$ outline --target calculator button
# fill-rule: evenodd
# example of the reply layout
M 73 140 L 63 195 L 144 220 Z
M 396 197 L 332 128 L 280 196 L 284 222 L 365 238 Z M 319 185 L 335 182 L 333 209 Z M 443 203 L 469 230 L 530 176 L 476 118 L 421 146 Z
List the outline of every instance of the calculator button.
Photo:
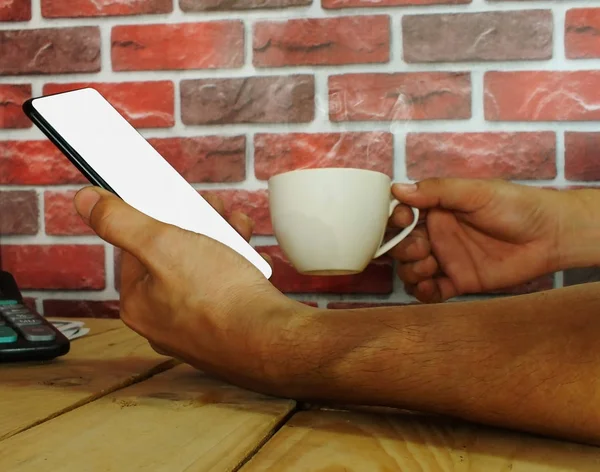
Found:
M 8 306 L 15 305 L 19 303 L 17 300 L 0 300 L 0 306 Z
M 2 313 L 6 314 L 24 312 L 28 312 L 30 311 L 26 308 L 21 306 L 14 306 L 9 308 L 7 307 L 2 308 Z
M 43 324 L 41 320 L 39 318 L 35 317 L 36 318 L 32 317 L 28 318 L 18 319 L 12 320 L 12 323 L 17 327 L 26 326 L 30 326 L 39 325 Z
M 17 341 L 17 333 L 11 328 L 7 326 L 0 326 L 0 344 L 12 343 Z
M 5 314 L 5 318 L 9 320 L 14 322 L 19 320 L 30 319 L 37 319 L 38 317 L 32 314 L 28 313 L 16 313 L 14 314 Z
M 55 333 L 52 329 L 47 326 L 43 325 L 39 325 L 35 326 L 24 326 L 17 328 L 24 336 L 26 340 L 33 342 L 53 341 L 55 338 Z

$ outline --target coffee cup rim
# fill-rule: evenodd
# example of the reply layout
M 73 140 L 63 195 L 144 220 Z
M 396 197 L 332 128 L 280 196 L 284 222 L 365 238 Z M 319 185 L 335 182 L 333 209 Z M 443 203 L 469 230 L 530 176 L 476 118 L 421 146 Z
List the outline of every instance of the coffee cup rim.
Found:
M 323 172 L 332 172 L 363 173 L 369 173 L 384 176 L 387 178 L 392 179 L 389 175 L 379 171 L 368 169 L 355 168 L 343 167 L 327 167 L 323 168 L 310 168 L 296 169 L 289 171 L 282 172 L 278 174 L 272 176 L 267 180 L 270 182 L 280 177 L 295 175 L 300 173 Z

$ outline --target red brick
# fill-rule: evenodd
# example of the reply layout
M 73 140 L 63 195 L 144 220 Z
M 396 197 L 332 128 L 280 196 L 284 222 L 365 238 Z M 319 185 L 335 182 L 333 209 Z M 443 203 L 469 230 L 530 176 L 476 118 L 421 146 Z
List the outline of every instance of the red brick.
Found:
M 2 49 L 0 56 L 0 75 L 62 74 L 71 73 L 97 72 L 101 70 L 100 57 L 100 32 L 97 26 L 82 26 L 80 27 L 50 28 L 19 30 L 8 30 L 0 31 L 0 42 Z
M 134 126 L 138 128 L 159 128 L 172 127 L 174 123 L 174 83 L 169 81 L 104 83 L 83 82 L 63 84 L 53 83 L 44 85 L 43 94 L 49 94 L 58 93 L 86 87 L 94 88 L 99 92 Z
M 32 88 L 30 84 L 0 84 L 0 128 L 30 128 L 33 124 L 23 112 L 21 107 L 23 103 L 32 96 Z
M 567 132 L 565 135 L 565 176 L 567 180 L 578 181 L 596 181 L 600 180 L 600 132 Z
M 550 59 L 552 54 L 553 19 L 551 10 L 522 11 L 462 13 L 423 15 L 405 15 L 402 21 L 403 47 L 404 58 L 408 63 L 421 62 L 493 61 Z
M 224 201 L 226 213 L 229 213 L 234 210 L 243 212 L 253 220 L 255 225 L 254 230 L 254 235 L 272 235 L 273 231 L 270 216 L 268 200 L 268 192 L 265 190 L 252 191 L 227 189 L 229 190 L 218 190 L 202 191 L 201 194 L 205 195 L 209 194 L 218 196 Z
M 271 21 L 258 22 L 254 28 L 253 49 L 254 53 L 253 64 L 259 67 L 271 67 L 295 65 L 333 65 L 367 63 L 384 63 L 390 60 L 390 21 L 388 16 L 355 16 L 357 17 L 296 19 L 281 22 Z
M 32 11 L 31 4 L 31 0 L 4 0 L 0 5 L 0 21 L 10 22 L 23 21 L 30 21 Z
M 208 136 L 206 137 L 172 138 L 152 138 L 148 140 L 162 156 L 190 183 L 233 182 L 239 182 L 245 180 L 246 166 L 245 148 L 246 144 L 245 136 L 222 137 L 216 136 Z
M 409 133 L 406 142 L 406 161 L 408 177 L 416 180 L 434 177 L 492 178 L 527 180 L 550 179 L 556 177 L 556 138 L 554 132 L 525 132 L 507 133 L 501 132 L 493 133 Z
M 518 72 L 489 72 L 485 74 L 485 116 L 487 120 L 496 121 L 575 121 L 600 120 L 600 71 L 520 71 Z
M 387 294 L 393 292 L 393 269 L 389 260 L 383 258 L 373 262 L 360 274 L 350 276 L 322 277 L 301 275 L 293 268 L 277 246 L 256 247 L 259 252 L 270 255 L 274 265 L 274 272 L 271 281 L 278 289 L 285 293 L 337 293 L 341 294 L 356 293 Z
M 345 309 L 343 310 L 352 309 L 377 308 L 386 307 L 397 307 L 410 305 L 417 304 L 413 302 L 399 302 L 395 303 L 379 302 L 330 302 L 327 306 L 328 309 Z
M 291 75 L 289 76 L 257 76 L 244 78 L 185 80 L 181 81 L 182 122 L 187 125 L 209 125 L 243 123 L 303 123 L 312 121 L 314 117 L 315 101 L 315 84 L 313 75 Z
M 255 134 L 255 172 L 257 179 L 266 180 L 272 176 L 289 170 L 326 167 L 351 167 L 379 171 L 393 177 L 393 137 L 391 133 L 383 132 L 350 132 L 346 133 L 323 133 L 309 134 L 301 133 L 279 134 Z
M 48 317 L 63 318 L 108 318 L 115 319 L 119 318 L 119 300 L 75 300 L 53 299 L 48 299 L 43 301 L 43 306 L 44 316 Z
M 469 73 L 455 72 L 418 72 L 414 73 L 368 74 L 348 74 L 329 77 L 330 119 L 335 122 L 344 121 L 381 121 L 402 120 L 467 119 L 471 117 L 471 82 Z
M 100 290 L 105 287 L 105 271 L 104 246 L 100 245 L 3 245 L 0 249 L 0 253 L 3 265 L 3 269 L 12 273 L 22 289 L 53 290 L 75 290 L 79 289 Z
M 169 13 L 173 11 L 173 0 L 112 0 L 108 1 L 88 0 L 41 0 L 42 16 L 46 18 L 59 18 L 64 17 L 68 18 L 85 17 L 118 16 L 128 15 L 149 14 Z
M 111 37 L 113 70 L 118 71 L 147 70 L 167 70 L 233 68 L 242 66 L 244 61 L 244 27 L 242 21 L 213 21 L 215 22 L 147 25 L 123 25 L 113 27 Z
M 337 9 L 363 7 L 370 8 L 396 6 L 416 6 L 450 4 L 467 4 L 472 2 L 472 0 L 322 0 L 322 6 L 326 9 Z
M 572 59 L 596 58 L 600 57 L 600 8 L 584 8 L 580 9 L 572 9 L 567 11 L 565 23 L 565 49 L 566 57 Z
M 182 11 L 187 12 L 216 11 L 254 10 L 255 9 L 270 9 L 290 7 L 303 6 L 312 4 L 313 0 L 179 0 L 179 4 Z
M 38 219 L 39 213 L 37 192 L 31 190 L 19 191 L 4 191 L 0 190 L 0 235 L 35 235 L 38 231 Z
M 314 302 L 303 301 L 299 301 L 305 305 L 312 307 L 318 307 L 318 303 Z
M 64 184 L 87 183 L 86 179 L 49 140 L 36 140 L 34 141 L 0 141 L 0 184 L 17 185 L 53 185 Z
M 93 235 L 95 234 L 82 220 L 76 211 L 73 202 L 76 191 L 46 191 L 44 195 L 45 219 L 45 228 L 46 234 L 53 235 Z

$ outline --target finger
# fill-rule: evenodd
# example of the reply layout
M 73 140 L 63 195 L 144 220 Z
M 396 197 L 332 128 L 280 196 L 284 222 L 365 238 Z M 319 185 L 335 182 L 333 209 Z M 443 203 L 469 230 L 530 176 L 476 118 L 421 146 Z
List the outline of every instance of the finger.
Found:
M 429 279 L 419 282 L 414 289 L 413 296 L 419 300 L 426 303 L 440 303 L 446 301 L 459 295 L 459 294 L 451 280 L 446 277 L 440 277 L 433 279 Z
M 270 266 L 273 271 L 274 268 L 274 264 L 272 259 L 270 255 L 264 253 L 260 253 L 260 254 L 267 262 Z
M 150 270 L 165 262 L 165 257 L 170 257 L 167 250 L 178 243 L 170 239 L 166 245 L 163 239 L 177 233 L 174 228 L 150 217 L 130 206 L 121 199 L 108 191 L 95 187 L 86 187 L 78 192 L 74 199 L 76 209 L 82 218 L 94 231 L 100 238 L 119 248 L 131 254 Z
M 394 184 L 392 188 L 393 195 L 404 204 L 421 208 L 432 208 L 437 207 L 464 212 L 470 212 L 475 211 L 487 203 L 493 196 L 499 186 L 511 185 L 505 182 L 494 180 L 439 178 L 425 179 L 417 184 Z
M 418 300 L 423 303 L 434 303 L 438 302 L 437 287 L 435 283 L 432 279 L 427 279 L 429 280 L 422 281 L 417 285 L 408 285 L 411 289 L 410 295 L 414 297 Z
M 211 193 L 203 194 L 203 198 L 223 217 L 225 216 L 226 212 L 224 201 L 219 197 L 215 194 Z
M 404 283 L 404 289 L 405 293 L 411 296 L 414 296 L 415 285 Z
M 428 238 L 427 229 L 423 226 L 415 228 L 412 233 L 390 250 L 389 255 L 402 263 L 413 262 L 425 259 L 431 254 L 431 246 Z
M 427 258 L 413 263 L 399 265 L 397 269 L 397 273 L 401 280 L 410 284 L 417 284 L 422 281 L 433 277 L 437 272 L 439 267 L 436 259 L 431 254 Z
M 400 205 L 395 208 L 393 213 L 389 220 L 389 226 L 397 228 L 404 228 L 411 225 L 414 219 L 414 215 L 410 207 L 404 205 Z M 423 220 L 425 215 L 419 214 L 419 220 Z
M 455 286 L 453 282 L 447 277 L 441 277 L 433 279 L 437 286 L 438 293 L 440 294 L 440 301 L 446 301 L 457 296 L 461 294 Z
M 231 226 L 247 241 L 251 240 L 252 233 L 253 235 L 254 224 L 253 220 L 243 213 L 237 210 L 233 211 L 228 221 Z

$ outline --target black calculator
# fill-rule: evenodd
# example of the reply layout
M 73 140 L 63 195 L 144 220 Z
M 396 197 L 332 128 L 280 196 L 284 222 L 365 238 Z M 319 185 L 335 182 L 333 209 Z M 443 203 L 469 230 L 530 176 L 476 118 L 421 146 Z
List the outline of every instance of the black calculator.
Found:
M 14 278 L 10 273 L 0 270 L 0 362 L 35 361 L 50 360 L 68 353 L 70 348 L 70 341 L 55 327 L 47 320 L 36 312 L 29 309 L 23 302 L 22 296 Z

